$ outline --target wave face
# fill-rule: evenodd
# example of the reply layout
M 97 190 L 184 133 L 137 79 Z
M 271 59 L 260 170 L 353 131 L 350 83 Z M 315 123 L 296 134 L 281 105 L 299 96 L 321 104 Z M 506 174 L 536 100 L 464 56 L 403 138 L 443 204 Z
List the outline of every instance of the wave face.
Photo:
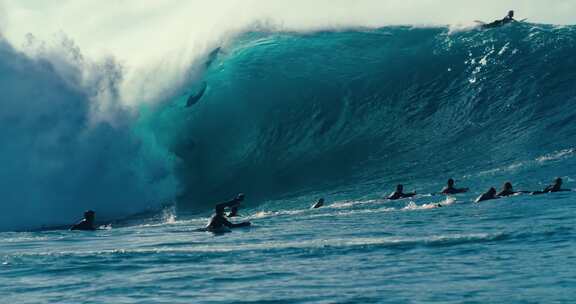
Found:
M 242 35 L 230 47 L 225 48 L 203 77 L 210 85 L 204 97 L 195 107 L 184 109 L 185 98 L 176 99 L 159 111 L 148 121 L 169 146 L 181 161 L 178 176 L 186 188 L 180 199 L 184 207 L 225 198 L 240 190 L 261 197 L 273 197 L 291 192 L 335 188 L 346 185 L 379 185 L 402 181 L 436 183 L 437 188 L 450 176 L 468 176 L 510 164 L 532 160 L 552 152 L 572 149 L 576 135 L 576 57 L 576 32 L 574 27 L 555 28 L 550 26 L 515 25 L 493 30 L 475 30 L 452 33 L 446 28 L 418 28 L 402 27 L 303 34 L 254 32 Z M 540 174 L 547 179 L 567 172 L 557 171 Z M 563 166 L 558 170 L 570 170 L 571 166 Z
M 84 210 L 95 209 L 101 219 L 120 217 L 158 206 L 173 197 L 176 181 L 171 176 L 171 164 L 164 149 L 158 149 L 139 135 L 132 115 L 118 104 L 118 84 L 122 77 L 121 69 L 111 59 L 99 64 L 91 64 L 83 59 L 77 47 L 69 40 L 62 40 L 62 48 L 55 52 L 48 48 L 38 49 L 37 56 L 28 56 L 16 51 L 5 42 L 0 39 L 0 216 L 0 230 L 37 228 L 43 225 L 54 225 L 70 223 L 78 219 Z
M 576 133 L 576 57 L 576 29 L 522 24 L 484 31 L 474 30 L 451 33 L 449 29 L 399 27 L 307 33 L 249 32 L 240 36 L 208 59 L 209 65 L 202 77 L 209 87 L 198 103 L 187 108 L 188 89 L 153 107 L 143 107 L 137 117 L 111 102 L 116 124 L 93 118 L 103 94 L 117 100 L 115 85 L 122 80 L 112 64 L 97 65 L 90 81 L 82 77 L 83 64 L 53 64 L 58 59 L 31 59 L 0 43 L 0 88 L 2 93 L 0 123 L 2 169 L 0 176 L 1 199 L 0 230 L 24 226 L 68 222 L 87 208 L 96 208 L 100 217 L 116 217 L 157 206 L 177 195 L 180 209 L 202 210 L 239 192 L 246 192 L 252 201 L 321 192 L 345 193 L 350 199 L 389 190 L 391 184 L 406 182 L 422 191 L 422 187 L 439 188 L 448 177 L 469 178 L 470 185 L 480 186 L 498 170 L 508 178 L 534 184 L 558 175 L 565 176 L 576 168 L 573 158 Z M 547 159 L 560 160 L 553 166 L 546 165 Z

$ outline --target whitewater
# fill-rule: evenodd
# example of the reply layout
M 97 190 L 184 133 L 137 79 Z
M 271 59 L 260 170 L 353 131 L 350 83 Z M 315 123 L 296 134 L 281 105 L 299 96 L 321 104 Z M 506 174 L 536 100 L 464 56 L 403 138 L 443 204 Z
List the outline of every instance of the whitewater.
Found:
M 30 36 L 28 52 L 17 49 L 0 37 L 0 201 L 0 297 L 3 302 L 34 303 L 458 303 L 572 303 L 576 289 L 575 196 L 572 192 L 517 196 L 474 204 L 475 197 L 510 180 L 518 190 L 541 190 L 556 177 L 563 177 L 566 188 L 575 188 L 576 150 L 576 27 L 524 23 L 491 30 L 407 26 L 363 27 L 303 32 L 257 28 L 238 33 L 181 67 L 184 77 L 159 95 L 154 99 L 128 106 L 123 102 L 124 66 L 113 58 L 91 62 L 70 39 L 62 38 L 59 49 L 44 46 Z M 206 224 L 216 203 L 232 198 L 241 191 L 248 197 L 236 221 L 250 220 L 253 226 L 223 235 L 195 231 Z M 94 209 L 101 229 L 95 232 L 72 232 L 65 230 L 88 209 Z M 459 186 L 471 188 L 469 193 L 447 197 L 436 195 L 451 177 Z M 419 196 L 393 202 L 383 199 L 400 183 Z M 207 87 L 197 103 L 187 107 L 187 99 L 202 90 Z M 324 207 L 312 210 L 310 206 L 320 197 L 327 199 Z

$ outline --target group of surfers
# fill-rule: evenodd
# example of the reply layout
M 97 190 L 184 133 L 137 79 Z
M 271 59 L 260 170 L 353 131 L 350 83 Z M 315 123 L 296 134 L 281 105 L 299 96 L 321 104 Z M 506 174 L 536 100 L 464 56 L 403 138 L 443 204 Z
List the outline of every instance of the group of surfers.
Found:
M 233 228 L 250 226 L 250 222 L 244 222 L 236 224 L 231 223 L 227 218 L 238 216 L 238 209 L 241 203 L 245 198 L 244 194 L 240 194 L 235 198 L 227 202 L 216 205 L 215 212 L 208 225 L 204 230 L 209 231 L 218 231 Z M 561 188 L 562 182 L 562 178 L 557 178 L 554 184 L 541 191 L 532 192 L 522 191 L 514 191 L 511 183 L 505 183 L 502 191 L 498 192 L 493 187 L 479 197 L 476 202 L 500 198 L 521 193 L 541 194 L 550 192 L 569 191 Z M 95 230 L 95 212 L 91 210 L 84 212 L 84 218 L 79 222 L 71 227 L 71 230 Z M 482 24 L 482 28 L 492 28 L 515 22 L 514 15 L 514 11 L 509 11 L 506 17 L 490 23 Z M 449 195 L 467 192 L 469 188 L 454 188 L 454 179 L 449 179 L 446 187 L 442 190 L 441 194 Z M 403 193 L 403 185 L 397 185 L 396 190 L 386 199 L 395 200 L 416 196 L 416 192 L 408 193 Z M 202 96 L 206 89 L 206 83 L 204 83 L 199 93 L 189 98 L 187 104 L 188 107 L 196 103 Z M 207 68 L 210 65 L 220 51 L 220 47 L 212 51 L 206 64 Z M 318 208 L 324 206 L 325 201 L 322 197 L 311 207 Z M 225 212 L 228 207 L 230 211 L 227 215 Z
M 237 223 L 232 223 L 229 218 L 237 217 L 239 208 L 241 204 L 245 199 L 245 195 L 240 193 L 233 199 L 216 205 L 214 214 L 205 228 L 199 229 L 199 231 L 204 231 L 220 233 L 221 232 L 228 232 L 234 228 L 245 227 L 252 226 L 249 221 Z M 484 201 L 496 199 L 522 194 L 529 194 L 536 195 L 555 192 L 572 191 L 569 189 L 562 189 L 563 182 L 562 178 L 556 178 L 553 184 L 549 185 L 540 191 L 514 191 L 512 183 L 506 182 L 503 186 L 502 190 L 499 192 L 493 187 L 478 197 L 475 201 L 477 203 Z M 84 212 L 84 218 L 79 222 L 71 227 L 71 230 L 96 230 L 95 221 L 95 212 L 91 210 Z M 452 195 L 469 192 L 468 188 L 456 188 L 454 179 L 450 178 L 447 183 L 440 193 L 435 193 L 442 195 Z M 417 192 L 404 193 L 404 188 L 402 184 L 398 184 L 394 192 L 385 198 L 392 201 L 417 196 Z M 314 209 L 321 208 L 325 203 L 325 199 L 321 198 L 310 207 Z M 439 203 L 437 207 L 443 207 Z M 225 212 L 229 209 L 228 213 Z

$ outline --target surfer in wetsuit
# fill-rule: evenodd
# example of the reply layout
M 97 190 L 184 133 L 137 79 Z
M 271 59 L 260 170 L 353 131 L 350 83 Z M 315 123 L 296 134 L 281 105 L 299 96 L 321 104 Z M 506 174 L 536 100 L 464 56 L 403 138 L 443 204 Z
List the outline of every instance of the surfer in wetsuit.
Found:
M 514 192 L 512 184 L 510 182 L 506 182 L 503 187 L 503 189 L 496 195 L 499 197 L 505 197 L 514 195 L 520 192 Z
M 499 27 L 512 22 L 516 21 L 514 18 L 514 11 L 512 10 L 510 11 L 509 11 L 507 16 L 500 20 L 497 20 L 491 23 L 485 24 L 482 26 L 485 28 L 492 28 Z
M 563 181 L 561 177 L 560 179 L 559 177 L 555 179 L 554 184 L 548 186 L 542 191 L 538 191 L 531 193 L 535 195 L 538 194 L 542 194 L 546 193 L 559 192 L 572 191 L 569 189 L 562 189 L 562 185 Z
M 319 208 L 323 206 L 325 201 L 324 198 L 320 198 L 312 207 L 314 209 L 315 209 Z
M 234 224 L 227 220 L 225 213 L 225 208 L 237 209 L 242 201 L 244 200 L 245 196 L 244 194 L 240 193 L 233 199 L 227 202 L 221 203 L 216 205 L 215 210 L 215 215 L 211 218 L 209 223 L 206 228 L 207 231 L 216 232 L 226 229 L 251 226 L 251 222 L 245 222 Z
M 87 210 L 89 211 L 84 212 L 84 218 L 79 222 L 71 227 L 70 230 L 76 230 L 93 231 L 97 229 L 94 227 L 95 213 L 95 212 L 91 210 Z
M 450 178 L 447 183 L 447 185 L 441 192 L 441 194 L 445 194 L 446 195 L 464 193 L 469 191 L 469 189 L 467 188 L 455 188 L 454 185 L 455 181 L 451 178 Z
M 404 185 L 401 184 L 397 185 L 396 190 L 391 194 L 388 197 L 389 200 L 397 200 L 399 199 L 412 197 L 416 195 L 416 193 L 415 192 L 411 193 L 403 193 L 403 186 Z
M 206 228 L 206 231 L 215 232 L 221 232 L 226 229 L 251 226 L 251 222 L 244 222 L 235 224 L 228 221 L 225 215 L 225 208 L 219 204 L 215 209 L 215 215 L 211 218 L 209 223 Z
M 497 192 L 495 188 L 491 187 L 488 191 L 477 198 L 475 202 L 478 203 L 482 201 L 497 199 L 498 197 L 496 196 Z

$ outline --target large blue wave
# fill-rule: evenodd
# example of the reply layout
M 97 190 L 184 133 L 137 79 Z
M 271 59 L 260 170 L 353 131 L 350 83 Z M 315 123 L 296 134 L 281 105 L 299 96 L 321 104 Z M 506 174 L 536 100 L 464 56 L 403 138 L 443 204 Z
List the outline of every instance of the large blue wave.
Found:
M 121 68 L 111 59 L 96 64 L 84 60 L 78 48 L 68 39 L 61 40 L 63 47 L 53 51 L 46 47 L 38 49 L 37 56 L 28 56 L 12 48 L 7 42 L 0 40 L 0 230 L 36 228 L 46 225 L 66 224 L 75 220 L 87 209 L 95 209 L 103 220 L 126 216 L 150 208 L 157 208 L 173 199 L 177 183 L 171 176 L 172 162 L 164 147 L 158 147 L 144 136 L 140 136 L 135 117 L 119 103 L 118 85 L 121 80 Z
M 573 151 L 576 134 L 576 86 L 576 57 L 576 28 L 518 24 L 497 29 L 452 32 L 447 28 L 392 27 L 304 33 L 282 32 L 250 32 L 242 34 L 209 58 L 209 66 L 201 77 L 208 87 L 203 97 L 194 106 L 186 107 L 186 92 L 152 107 L 142 107 L 138 118 L 126 118 L 124 125 L 114 127 L 103 122 L 87 128 L 91 96 L 59 78 L 47 65 L 31 61 L 2 44 L 0 61 L 2 97 L 1 137 L 12 144 L 0 148 L 4 168 L 0 174 L 4 201 L 0 229 L 14 226 L 10 219 L 34 221 L 38 214 L 78 213 L 80 209 L 114 210 L 128 206 L 124 214 L 175 195 L 180 208 L 202 210 L 239 192 L 246 192 L 254 201 L 313 191 L 335 191 L 353 188 L 359 193 L 401 181 L 437 185 L 450 176 L 465 177 L 515 163 L 532 160 L 555 151 Z M 569 174 L 576 166 L 571 160 L 547 172 L 525 171 L 534 181 L 545 176 Z M 20 204 L 25 207 L 7 207 Z
M 401 181 L 443 181 L 450 175 L 463 176 L 573 147 L 576 134 L 576 87 L 575 28 L 523 24 L 496 29 L 453 32 L 446 28 L 389 27 L 385 28 L 303 33 L 252 32 L 244 34 L 223 51 L 203 77 L 210 86 L 200 103 L 189 109 L 183 108 L 183 98 L 174 100 L 148 122 L 169 135 L 170 148 L 182 161 L 177 175 L 186 186 L 180 200 L 184 206 L 196 206 L 243 191 L 262 197 L 272 197 L 296 191 L 337 188 L 344 185 L 383 184 Z M 567 172 L 546 172 L 555 176 Z

